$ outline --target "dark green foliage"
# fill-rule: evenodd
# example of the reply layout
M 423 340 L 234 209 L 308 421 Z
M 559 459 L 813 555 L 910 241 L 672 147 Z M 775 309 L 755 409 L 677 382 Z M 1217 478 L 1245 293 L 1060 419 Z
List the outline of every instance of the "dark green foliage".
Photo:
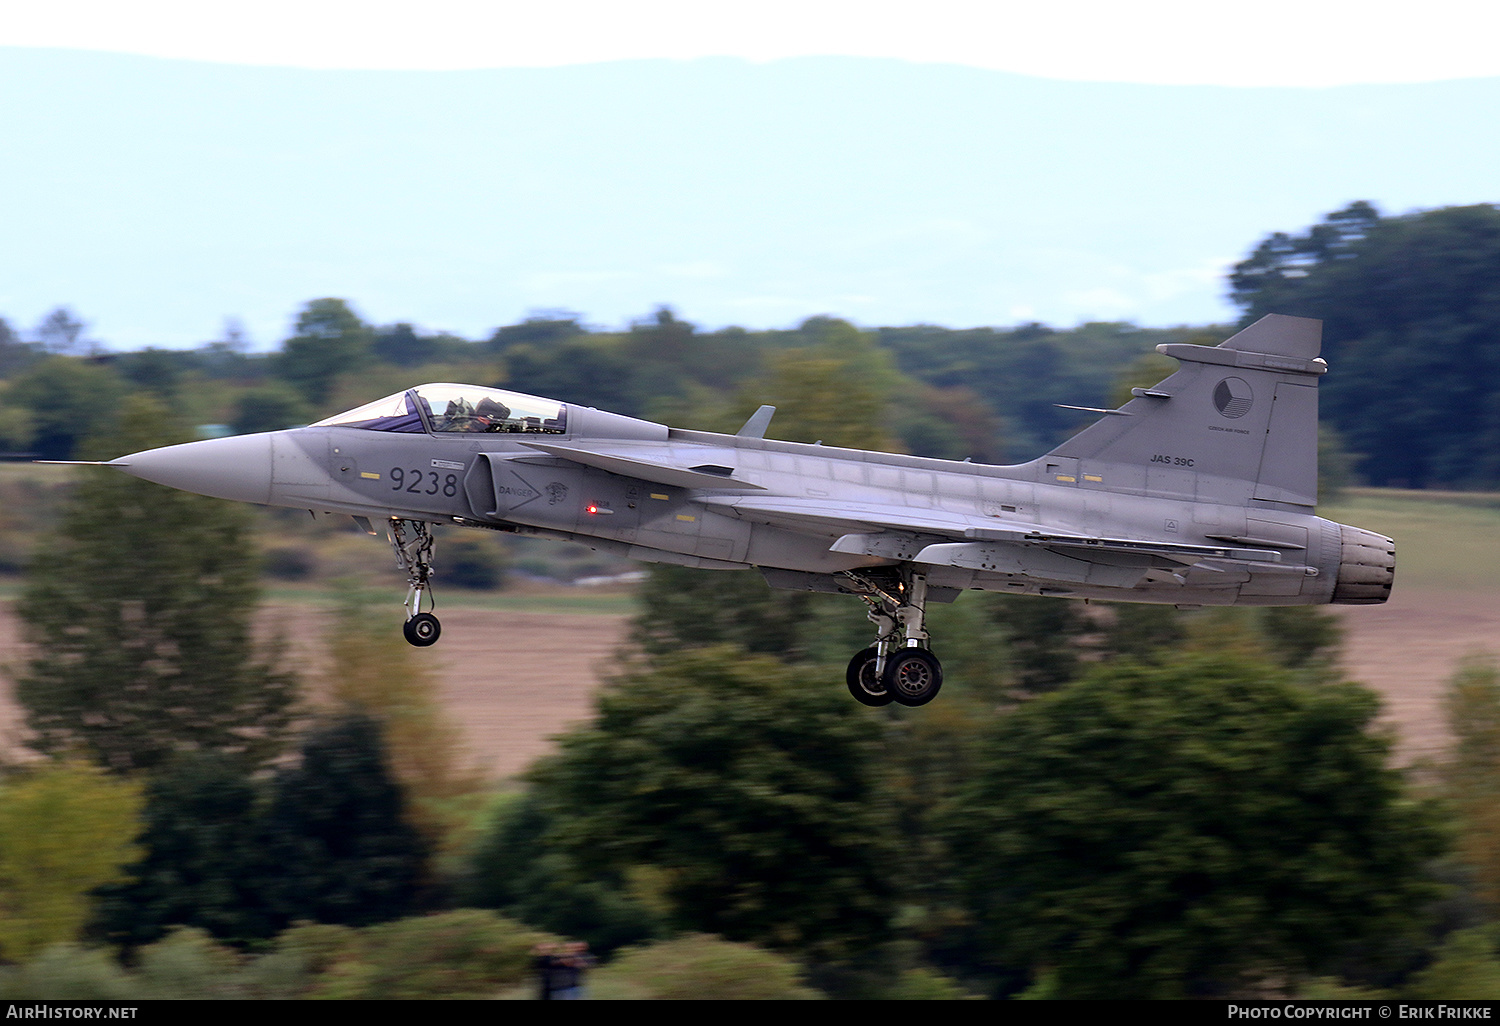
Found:
M 1417 908 L 1434 894 L 1423 867 L 1442 847 L 1431 812 L 1405 798 L 1399 776 L 1385 767 L 1389 743 L 1370 732 L 1377 709 L 1376 697 L 1355 685 L 1298 686 L 1272 665 L 1233 652 L 1180 656 L 1153 668 L 1125 660 L 1102 666 L 1068 688 L 1029 702 L 995 724 L 973 783 L 951 809 L 949 821 L 969 895 L 994 959 L 1042 970 L 1055 996 L 1126 998 L 1222 992 L 1258 979 L 1276 980 L 1325 966 L 1359 941 L 1388 941 L 1410 928 Z
M 139 998 L 142 992 L 137 982 L 129 977 L 107 951 L 83 948 L 70 944 L 52 945 L 35 958 L 21 965 L 0 965 L 0 1000 L 127 1001 Z
M 265 879 L 265 899 L 278 928 L 300 919 L 358 926 L 394 919 L 413 910 L 425 875 L 428 852 L 421 838 L 405 817 L 402 794 L 391 773 L 378 723 L 364 714 L 349 714 L 311 731 L 302 747 L 300 765 L 278 773 L 262 833 L 265 864 L 276 869 Z
M 1100 648 L 1104 658 L 1126 657 L 1144 661 L 1151 661 L 1165 654 L 1168 649 L 1182 640 L 1185 635 L 1181 614 L 1172 606 L 1134 603 L 1110 603 L 1105 605 L 1109 611 L 1104 618 Z
M 106 889 L 101 895 L 96 928 L 113 943 L 131 945 L 155 942 L 177 924 L 199 927 L 224 940 L 238 942 L 266 938 L 300 920 L 361 926 L 385 921 L 414 911 L 426 874 L 428 850 L 405 814 L 405 800 L 391 773 L 378 724 L 368 716 L 352 714 L 317 726 L 304 739 L 299 765 L 283 769 L 270 781 L 253 778 L 242 761 L 215 755 L 180 756 L 153 776 L 148 790 L 142 860 L 130 869 L 135 881 Z
M 563 341 L 585 333 L 586 329 L 581 324 L 578 315 L 562 311 L 551 311 L 526 318 L 522 322 L 497 329 L 488 342 L 489 347 L 497 353 L 504 353 L 514 346 L 525 344 L 539 344 L 544 346 Z
M 23 341 L 4 318 L 0 318 L 0 379 L 10 378 L 40 357 L 36 347 Z
M 988 454 L 994 459 L 1028 460 L 1061 443 L 1087 421 L 1087 415 L 1057 408 L 1056 403 L 1098 407 L 1108 403 L 1112 384 L 1128 364 L 1161 342 L 1185 341 L 1192 329 L 1152 330 L 1125 324 L 1087 324 L 1071 331 L 1056 331 L 1038 323 L 1010 329 L 978 328 L 957 330 L 927 325 L 881 328 L 877 335 L 880 346 L 891 351 L 900 370 L 912 378 L 941 389 L 967 389 L 978 395 L 998 423 L 1007 448 L 1002 453 L 997 446 Z
M 442 582 L 464 588 L 486 590 L 503 587 L 505 581 L 506 557 L 497 537 L 481 535 L 476 536 L 468 532 L 449 532 L 441 542 Z
M 1079 602 L 1061 599 L 1026 596 L 998 595 L 993 597 L 991 608 L 993 618 L 1004 627 L 1014 681 L 1023 691 L 1042 692 L 1054 689 L 1073 679 L 1078 673 L 1083 640 L 1096 630 Z
M 1342 643 L 1343 629 L 1340 619 L 1334 614 L 1314 606 L 1290 606 L 1286 607 L 1269 607 L 1259 610 L 1260 629 L 1271 655 L 1284 666 L 1295 669 L 1305 667 L 1316 661 L 1330 662 L 1337 658 Z
M 210 379 L 241 379 L 258 375 L 270 362 L 270 357 L 263 355 L 252 355 L 248 353 L 248 342 L 241 324 L 233 318 L 226 320 L 222 339 L 206 343 L 191 352 L 194 369 Z
M 632 626 L 632 640 L 651 655 L 662 655 L 687 647 L 734 644 L 749 652 L 769 654 L 794 661 L 806 651 L 804 633 L 811 604 L 809 593 L 772 590 L 758 573 L 702 570 L 660 564 L 652 566 L 638 594 L 641 609 Z
M 307 423 L 312 419 L 310 408 L 300 392 L 286 384 L 274 382 L 245 391 L 240 397 L 231 424 L 235 433 L 242 434 L 279 430 Z
M 434 915 L 413 917 L 375 925 L 359 931 L 337 931 L 324 927 L 300 927 L 282 936 L 279 946 L 282 952 L 301 955 L 322 970 L 309 979 L 308 997 L 352 999 L 454 1000 L 492 998 L 502 991 L 513 992 L 530 983 L 532 950 L 537 943 L 551 938 L 486 911 L 462 909 Z
M 317 564 L 316 557 L 309 547 L 278 547 L 264 552 L 262 558 L 263 572 L 269 577 L 286 581 L 304 580 L 313 574 Z
M 97 929 L 113 943 L 133 946 L 157 941 L 174 925 L 198 926 L 223 939 L 244 940 L 270 936 L 274 931 L 262 903 L 263 875 L 275 870 L 263 864 L 260 832 L 262 792 L 239 760 L 208 753 L 179 756 L 152 777 L 147 792 L 144 831 L 140 839 L 146 856 L 128 870 L 134 880 L 102 891 L 96 918 Z
M 376 329 L 370 349 L 371 353 L 377 360 L 403 367 L 414 367 L 447 359 L 461 359 L 467 356 L 472 344 L 459 337 L 446 334 L 421 334 L 410 323 L 400 323 Z
M 1445 208 L 1384 219 L 1367 203 L 1355 203 L 1299 235 L 1274 234 L 1237 267 L 1231 281 L 1233 298 L 1246 310 L 1246 322 L 1270 312 L 1316 317 L 1324 320 L 1324 355 L 1334 371 L 1320 387 L 1323 415 L 1339 429 L 1365 475 L 1376 485 L 1470 484 L 1500 480 L 1500 372 L 1500 208 L 1488 204 Z
M 1469 876 L 1468 887 L 1491 913 L 1500 908 L 1500 671 L 1492 657 L 1471 656 L 1461 663 L 1449 681 L 1445 700 L 1448 724 L 1455 742 L 1442 770 L 1444 790 L 1457 827 L 1457 851 Z
M 1311 270 L 1356 259 L 1358 246 L 1382 220 L 1379 211 L 1367 201 L 1357 201 L 1326 216 L 1323 222 L 1298 237 L 1277 231 L 1264 239 L 1247 260 L 1236 265 L 1230 278 L 1231 298 L 1246 310 L 1246 322 L 1252 321 L 1268 313 L 1293 313 L 1287 307 L 1303 300 L 1309 290 L 1304 283 Z
M 713 936 L 691 935 L 625 951 L 603 968 L 594 973 L 589 989 L 592 995 L 606 1000 L 813 1000 L 823 996 L 803 983 L 798 965 L 789 958 L 748 945 L 730 943 Z
M 170 397 L 181 383 L 183 376 L 196 361 L 191 353 L 149 347 L 143 350 L 122 355 L 115 360 L 114 367 L 121 376 L 137 387 L 163 397 Z
M 249 999 L 474 999 L 530 995 L 532 985 L 531 952 L 539 942 L 557 940 L 488 912 L 465 909 L 378 924 L 358 930 L 341 926 L 304 923 L 285 931 L 257 953 L 240 952 L 195 927 L 176 927 L 162 939 L 132 950 L 129 969 L 124 971 L 107 950 L 56 945 L 21 966 L 0 966 L 0 1000 L 103 1000 L 107 1001 Z
M 904 451 L 913 455 L 956 460 L 968 459 L 981 463 L 999 463 L 1002 450 L 998 422 L 994 413 L 977 393 L 967 387 L 939 388 L 903 382 L 894 399 L 896 410 L 888 426 L 899 440 Z
M 1358 483 L 1355 471 L 1356 456 L 1348 452 L 1342 435 L 1329 424 L 1320 422 L 1318 436 L 1318 503 L 1335 502 L 1342 498 L 1347 488 Z
M 1490 924 L 1457 931 L 1445 938 L 1432 963 L 1413 977 L 1406 989 L 1406 995 L 1420 1000 L 1443 1001 L 1500 1001 L 1500 924 Z
M 304 308 L 296 322 L 296 335 L 285 342 L 277 364 L 279 375 L 296 388 L 307 402 L 318 408 L 328 399 L 336 376 L 359 368 L 369 359 L 373 332 L 341 299 L 325 298 L 311 301 Z
M 280 752 L 295 696 L 295 681 L 258 656 L 250 627 L 258 596 L 257 571 L 248 536 L 248 511 L 238 505 L 176 491 L 107 470 L 85 470 L 57 531 L 35 554 L 20 612 L 34 653 L 17 682 L 16 697 L 25 708 L 34 749 L 51 753 L 81 748 L 117 772 L 150 769 L 180 750 L 236 752 L 256 763 Z M 113 456 L 176 441 L 163 408 L 138 398 L 127 405 L 121 430 L 110 435 L 104 455 Z
M 563 935 L 584 939 L 595 952 L 606 955 L 623 945 L 641 943 L 666 932 L 659 910 L 632 894 L 623 879 L 599 879 L 580 871 L 574 859 L 562 852 L 548 849 L 542 841 L 552 822 L 542 809 L 540 796 L 532 792 L 510 802 L 475 853 L 465 895 L 466 902 L 481 907 L 503 909 L 520 920 Z
M 522 391 L 632 416 L 644 413 L 642 400 L 630 386 L 633 369 L 618 347 L 617 341 L 607 336 L 582 335 L 552 341 L 544 346 L 539 343 L 519 343 L 506 350 L 504 358 L 508 386 Z
M 120 405 L 126 390 L 118 376 L 107 367 L 63 357 L 54 356 L 33 364 L 13 381 L 5 396 L 6 405 L 25 411 L 28 424 L 27 445 L 43 459 L 73 459 L 83 440 L 109 431 L 117 424 Z
M 544 852 L 563 854 L 581 876 L 653 894 L 666 908 L 671 925 L 833 958 L 874 947 L 888 935 L 893 895 L 889 812 L 884 790 L 877 721 L 835 689 L 773 659 L 722 647 L 684 651 L 633 667 L 599 693 L 595 722 L 560 738 L 560 753 L 537 764 L 530 773 L 542 829 L 538 843 Z

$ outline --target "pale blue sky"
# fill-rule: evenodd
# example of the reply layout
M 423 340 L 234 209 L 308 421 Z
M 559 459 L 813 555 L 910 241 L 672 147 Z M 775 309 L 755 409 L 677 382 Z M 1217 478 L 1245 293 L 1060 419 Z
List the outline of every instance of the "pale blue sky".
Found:
M 1222 274 L 1267 232 L 1299 229 L 1354 199 L 1371 199 L 1388 212 L 1498 200 L 1500 74 L 1485 17 L 1444 2 L 1406 6 L 1257 3 L 1254 24 L 1222 21 L 1202 4 L 1071 4 L 1067 21 L 1028 5 L 894 4 L 766 3 L 751 8 L 670 3 L 612 4 L 511 5 L 367 3 L 104 4 L 60 0 L 0 22 L 0 134 L 14 158 L 0 164 L 6 231 L 0 254 L 0 315 L 27 329 L 56 304 L 69 304 L 112 346 L 187 345 L 217 337 L 226 316 L 242 319 L 257 345 L 275 344 L 303 300 L 343 295 L 373 321 L 407 320 L 476 337 L 534 310 L 566 307 L 596 324 L 621 325 L 665 302 L 704 325 L 784 326 L 826 312 L 867 324 L 930 322 L 954 326 L 1119 319 L 1154 325 L 1231 319 Z
M 1260 0 L 1250 5 L 1199 0 L 1075 0 L 1044 4 L 1031 0 L 765 0 L 706 3 L 702 0 L 435 0 L 266 0 L 207 3 L 197 0 L 48 0 L 43 4 L 10 5 L 0 21 L 0 44 L 89 49 L 209 61 L 322 68 L 443 69 L 554 66 L 626 59 L 736 56 L 759 61 L 818 55 L 881 57 L 972 66 L 1070 80 L 1253 86 L 1318 86 L 1361 83 L 1433 81 L 1499 75 L 1500 7 L 1471 0 Z

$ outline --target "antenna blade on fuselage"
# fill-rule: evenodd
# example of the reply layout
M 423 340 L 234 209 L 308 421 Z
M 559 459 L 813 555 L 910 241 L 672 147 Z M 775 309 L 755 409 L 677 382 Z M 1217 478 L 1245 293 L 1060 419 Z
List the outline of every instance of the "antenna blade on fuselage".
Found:
M 736 437 L 764 438 L 776 408 L 768 405 L 762 405 L 747 420 L 742 428 L 736 433 Z

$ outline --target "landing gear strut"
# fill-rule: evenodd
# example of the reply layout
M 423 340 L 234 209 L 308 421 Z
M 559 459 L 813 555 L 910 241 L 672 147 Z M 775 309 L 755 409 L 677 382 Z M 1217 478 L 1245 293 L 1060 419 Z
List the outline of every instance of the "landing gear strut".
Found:
M 868 618 L 876 626 L 877 644 L 854 655 L 845 674 L 847 686 L 855 699 L 868 706 L 882 706 L 892 702 L 911 707 L 925 705 L 938 695 L 942 682 L 941 664 L 928 647 L 929 637 L 924 628 L 927 592 L 926 577 L 906 563 L 891 577 L 849 571 L 848 575 L 869 607 Z
M 389 523 L 388 537 L 395 552 L 398 567 L 407 573 L 409 586 L 405 603 L 406 617 L 402 630 L 406 639 L 413 646 L 426 647 L 435 643 L 441 634 L 441 624 L 430 611 L 435 605 L 431 589 L 433 537 L 428 522 L 391 517 Z

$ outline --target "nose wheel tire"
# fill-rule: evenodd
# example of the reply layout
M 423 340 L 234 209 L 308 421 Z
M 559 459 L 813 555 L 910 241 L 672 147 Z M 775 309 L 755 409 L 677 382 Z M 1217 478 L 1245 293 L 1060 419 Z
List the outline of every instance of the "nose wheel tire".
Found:
M 942 683 L 942 670 L 938 660 L 929 650 L 917 648 L 904 648 L 893 653 L 887 660 L 882 682 L 889 699 L 905 706 L 914 707 L 925 705 L 937 696 Z
M 872 646 L 856 654 L 850 661 L 846 674 L 846 681 L 851 695 L 863 705 L 875 707 L 885 706 L 892 701 L 892 697 L 878 678 L 875 670 L 877 663 L 877 649 Z
M 420 613 L 407 620 L 403 625 L 403 632 L 407 641 L 414 646 L 421 647 L 431 646 L 440 638 L 441 626 L 437 618 L 432 613 Z

